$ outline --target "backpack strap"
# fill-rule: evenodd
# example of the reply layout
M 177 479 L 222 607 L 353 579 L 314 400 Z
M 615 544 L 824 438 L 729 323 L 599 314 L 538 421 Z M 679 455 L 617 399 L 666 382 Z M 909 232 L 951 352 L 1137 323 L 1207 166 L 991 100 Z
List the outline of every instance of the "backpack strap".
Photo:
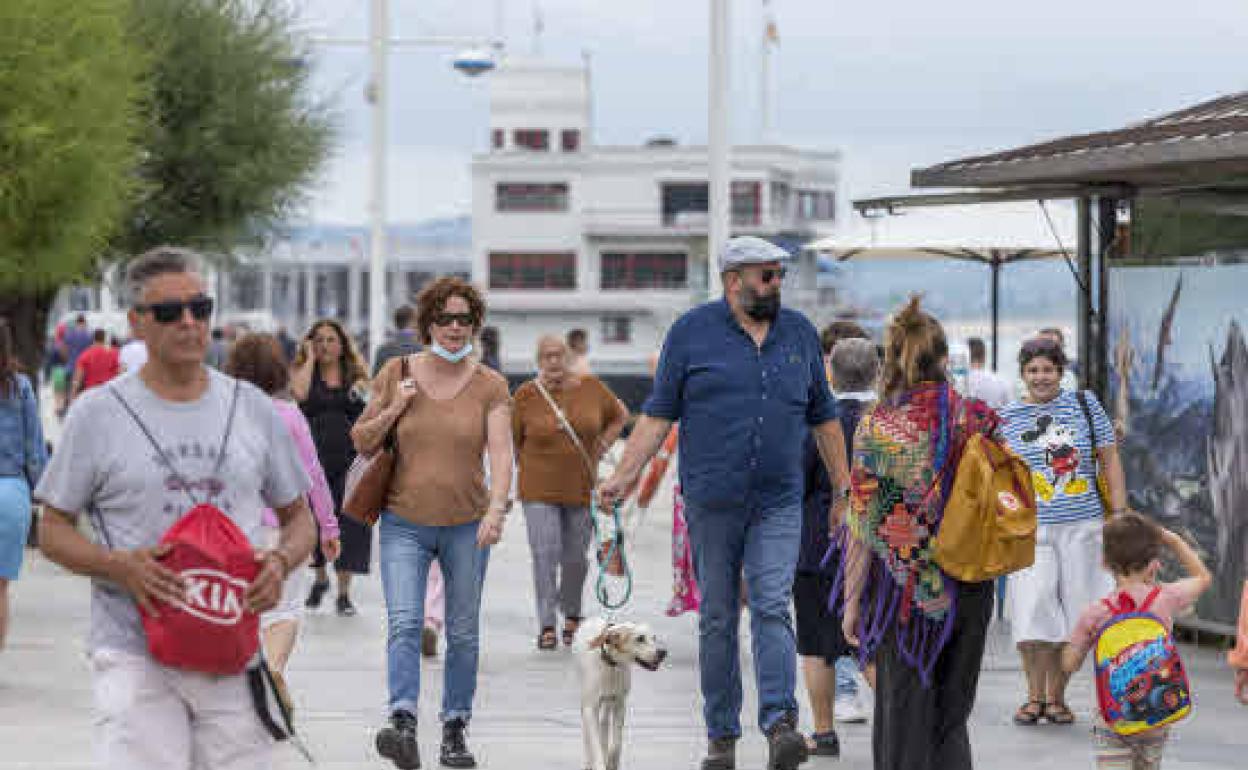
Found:
M 1151 608 L 1161 591 L 1161 586 L 1154 586 L 1145 599 L 1140 605 L 1137 611 L 1140 612 L 1149 612 Z

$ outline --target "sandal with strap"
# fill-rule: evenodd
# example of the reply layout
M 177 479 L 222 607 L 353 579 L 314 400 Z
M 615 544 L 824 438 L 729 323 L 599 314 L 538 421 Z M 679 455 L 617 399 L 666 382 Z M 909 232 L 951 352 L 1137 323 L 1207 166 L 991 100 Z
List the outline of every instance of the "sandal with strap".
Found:
M 572 645 L 581 622 L 581 618 L 569 616 L 565 620 L 564 626 L 561 634 L 562 641 L 565 646 L 570 646 Z
M 1033 726 L 1046 716 L 1048 705 L 1044 701 L 1030 700 L 1017 710 L 1013 718 L 1014 724 L 1022 726 Z
M 554 650 L 557 646 L 557 639 L 554 627 L 544 627 L 538 637 L 537 642 L 537 648 L 540 650 Z
M 1066 726 L 1073 725 L 1076 720 L 1075 713 L 1064 703 L 1057 702 L 1047 704 L 1044 716 L 1052 725 Z

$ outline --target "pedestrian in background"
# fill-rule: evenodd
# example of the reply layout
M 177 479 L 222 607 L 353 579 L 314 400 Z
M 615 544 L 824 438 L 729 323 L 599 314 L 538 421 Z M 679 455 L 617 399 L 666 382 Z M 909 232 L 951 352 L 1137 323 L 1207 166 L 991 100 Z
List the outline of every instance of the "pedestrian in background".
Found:
M 814 729 L 807 746 L 815 756 L 840 756 L 840 745 L 833 721 L 864 722 L 868 712 L 861 702 L 870 698 L 868 684 L 862 680 L 841 627 L 840 617 L 829 607 L 839 556 L 829 552 L 831 530 L 841 522 L 829 521 L 828 513 L 832 506 L 833 486 L 813 436 L 807 436 L 804 454 L 805 488 L 803 502 L 802 542 L 793 585 L 797 649 L 811 706 Z M 859 338 L 836 340 L 836 336 L 824 334 L 823 339 L 836 344 L 828 356 L 847 456 L 852 453 L 852 442 L 860 417 L 873 400 L 879 365 L 873 342 Z
M 130 325 L 148 342 L 150 358 L 143 370 L 86 393 L 71 409 L 58 446 L 35 492 L 43 506 L 38 540 L 44 555 L 70 572 L 93 579 L 88 650 L 97 715 L 94 724 L 99 765 L 107 770 L 256 770 L 270 766 L 274 742 L 257 715 L 246 673 L 217 676 L 160 664 L 150 654 L 138 606 L 184 605 L 188 586 L 184 577 L 160 564 L 169 547 L 158 544 L 167 529 L 187 511 L 188 496 L 218 508 L 258 547 L 264 507 L 275 509 L 282 533 L 274 549 L 256 549 L 258 572 L 241 597 L 246 611 L 259 614 L 276 605 L 289 570 L 307 558 L 316 535 L 305 499 L 308 481 L 290 436 L 268 397 L 253 387 L 204 366 L 213 306 L 193 252 L 162 246 L 133 261 L 127 269 Z M 88 511 L 99 541 L 91 542 L 78 529 L 78 518 Z M 160 447 L 180 447 L 186 451 L 162 452 Z
M 146 344 L 141 338 L 131 338 L 121 348 L 118 355 L 121 373 L 137 372 L 146 363 L 148 356 Z
M 74 371 L 71 392 L 71 401 L 77 398 L 85 391 L 104 384 L 116 377 L 120 372 L 119 351 L 109 344 L 107 331 L 98 328 L 93 334 L 93 344 L 78 356 Z
M 790 256 L 786 251 L 758 237 L 732 238 L 718 256 L 725 297 L 691 309 L 675 322 L 665 340 L 655 384 L 613 477 L 600 486 L 600 503 L 606 508 L 623 499 L 637 482 L 643 466 L 660 449 L 673 423 L 679 422 L 680 476 L 701 599 L 699 622 L 701 686 L 709 745 L 703 770 L 729 770 L 735 766 L 736 743 L 741 734 L 742 687 L 737 639 L 743 586 L 750 614 L 758 695 L 758 725 L 767 737 L 771 770 L 792 770 L 807 759 L 806 740 L 797 732 L 796 653 L 790 608 L 794 571 L 801 545 L 803 436 L 813 428 L 836 489 L 832 506 L 842 507 L 849 484 L 841 429 L 825 373 L 818 333 L 802 314 L 781 307 L 781 285 Z
M 408 304 L 402 304 L 395 310 L 393 318 L 395 326 L 394 335 L 377 349 L 374 359 L 372 374 L 374 378 L 391 358 L 409 355 L 418 352 L 422 349 L 415 326 L 416 314 L 414 309 Z
M 962 399 L 947 381 L 948 343 L 940 323 L 922 309 L 917 295 L 895 314 L 887 328 L 880 400 L 862 416 L 853 441 L 852 500 L 845 528 L 840 533 L 844 601 L 843 627 L 847 640 L 859 647 L 859 657 L 876 663 L 876 704 L 873 725 L 873 765 L 876 770 L 970 770 L 973 763 L 967 722 L 973 708 L 993 603 L 993 582 L 965 583 L 946 574 L 930 555 L 944 516 L 944 498 L 932 492 L 938 474 L 957 467 L 965 441 L 974 434 L 994 435 L 999 419 L 983 402 Z
M 499 331 L 496 327 L 490 326 L 482 329 L 480 334 L 481 352 L 481 363 L 497 372 L 502 373 L 501 364 L 501 343 Z
M 512 429 L 519 472 L 519 497 L 523 506 L 531 552 L 539 633 L 536 646 L 543 651 L 556 649 L 556 610 L 563 615 L 562 642 L 570 647 L 582 618 L 583 587 L 588 570 L 587 553 L 593 534 L 590 504 L 596 483 L 598 463 L 619 436 L 628 418 L 628 408 L 594 375 L 577 375 L 569 370 L 570 351 L 564 340 L 549 334 L 539 339 L 537 349 L 538 376 L 520 386 L 515 395 Z
M 1006 379 L 986 368 L 986 346 L 983 340 L 974 336 L 967 341 L 970 367 L 967 377 L 965 396 L 982 401 L 995 410 L 999 410 L 1012 401 L 1013 387 Z
M 490 547 L 499 542 L 510 503 L 509 496 L 512 473 L 511 402 L 505 379 L 474 359 L 472 341 L 487 310 L 479 292 L 461 278 L 443 277 L 427 285 L 418 298 L 417 323 L 426 351 L 387 363 L 372 384 L 372 398 L 352 433 L 357 450 L 367 455 L 377 451 L 393 428 L 398 452 L 385 509 L 379 521 L 380 568 L 388 615 L 387 668 L 390 718 L 375 737 L 378 752 L 401 768 L 418 768 L 417 723 L 421 676 L 421 646 L 428 572 L 435 557 L 440 562 L 446 584 L 447 641 L 443 674 L 441 764 L 453 768 L 476 767 L 465 737 L 476 692 L 480 640 L 479 625 L 480 602 Z M 492 483 L 487 489 L 482 459 L 488 449 Z
M 8 322 L 0 318 L 0 650 L 4 648 L 9 618 L 9 584 L 18 579 L 32 522 L 32 492 L 48 461 L 37 400 L 30 380 L 21 372 L 14 351 L 13 336 Z
M 1014 640 L 1021 655 L 1028 691 L 1027 701 L 1014 714 L 1015 723 L 1032 726 L 1044 718 L 1057 725 L 1072 725 L 1076 717 L 1065 702 L 1069 676 L 1061 668 L 1061 652 L 1084 607 L 1109 591 L 1113 581 L 1102 565 L 1102 531 L 1106 514 L 1126 510 L 1126 486 L 1113 428 L 1099 400 L 1090 392 L 1068 391 L 1062 385 L 1068 361 L 1059 343 L 1044 335 L 1025 342 L 1017 360 L 1027 396 L 1002 409 L 1002 433 L 1012 450 L 1028 464 L 1033 476 L 1037 508 L 1035 564 L 1009 576 L 1006 602 Z M 1098 468 L 1108 484 L 1111 509 L 1107 512 L 1098 493 Z
M 366 363 L 338 321 L 323 319 L 313 324 L 302 341 L 294 362 L 290 386 L 291 393 L 306 417 L 316 445 L 318 457 L 330 486 L 341 537 L 341 552 L 336 560 L 329 560 L 319 547 L 312 558 L 317 576 L 305 602 L 310 609 L 318 607 L 330 586 L 326 563 L 333 562 L 337 582 L 336 612 L 342 616 L 354 616 L 357 611 L 349 593 L 353 576 L 369 574 L 371 558 L 372 533 L 366 525 L 341 514 L 347 472 L 355 456 L 350 435 L 353 426 L 364 409 L 364 394 L 368 381 Z
M 76 370 L 78 357 L 94 343 L 94 336 L 92 330 L 88 327 L 87 320 L 84 314 L 78 314 L 70 327 L 66 329 L 62 337 L 62 343 L 67 371 L 71 375 Z
M 581 328 L 575 328 L 567 332 L 565 340 L 570 353 L 568 368 L 571 373 L 578 375 L 588 375 L 592 372 L 589 360 L 590 349 L 588 332 Z
M 309 427 L 299 407 L 288 399 L 289 370 L 278 341 L 273 335 L 252 333 L 241 336 L 232 347 L 223 371 L 230 376 L 253 384 L 272 399 L 273 405 L 294 442 L 300 462 L 312 483 L 308 501 L 318 524 L 320 546 L 328 561 L 336 560 L 341 546 L 333 499 L 324 472 L 320 465 Z M 288 661 L 296 643 L 304 604 L 312 574 L 309 562 L 294 565 L 284 583 L 278 605 L 262 615 L 261 623 L 264 651 L 282 690 L 286 690 L 284 676 Z M 263 515 L 262 547 L 273 548 L 280 538 L 280 523 L 272 509 L 266 508 Z
M 212 330 L 208 350 L 206 354 L 206 364 L 215 369 L 222 370 L 228 357 L 229 348 L 233 341 L 232 339 L 227 343 L 226 330 L 218 327 Z

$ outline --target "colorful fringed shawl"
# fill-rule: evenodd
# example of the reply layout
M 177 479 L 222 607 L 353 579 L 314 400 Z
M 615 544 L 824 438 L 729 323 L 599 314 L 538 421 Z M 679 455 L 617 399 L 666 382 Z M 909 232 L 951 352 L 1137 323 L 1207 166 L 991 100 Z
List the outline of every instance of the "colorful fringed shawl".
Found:
M 844 580 L 864 579 L 859 617 L 860 657 L 869 660 L 895 624 L 898 651 L 928 685 L 935 662 L 951 634 L 957 599 L 957 583 L 940 569 L 933 558 L 933 541 L 941 523 L 947 494 L 966 438 L 974 432 L 993 435 L 999 422 L 994 412 L 980 401 L 964 400 L 947 384 L 925 384 L 890 402 L 880 402 L 863 417 L 854 438 L 850 510 L 832 548 L 844 549 L 831 603 L 839 602 Z M 847 576 L 846 570 L 866 560 L 866 572 Z

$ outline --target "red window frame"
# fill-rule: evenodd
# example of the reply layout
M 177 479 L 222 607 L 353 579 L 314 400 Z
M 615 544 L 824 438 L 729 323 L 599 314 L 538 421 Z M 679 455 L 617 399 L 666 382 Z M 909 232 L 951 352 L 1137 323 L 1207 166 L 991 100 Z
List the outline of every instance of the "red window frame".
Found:
M 563 152 L 577 152 L 580 148 L 580 131 L 576 129 L 563 129 L 560 134 L 561 144 L 561 148 Z
M 550 140 L 549 131 L 545 129 L 517 129 L 513 131 L 513 143 L 515 147 L 536 151 L 548 151 Z
M 490 266 L 489 284 L 491 289 L 555 289 L 568 290 L 576 288 L 576 268 L 577 256 L 575 252 L 491 252 L 489 256 Z
M 626 252 L 613 251 L 601 253 L 600 287 L 605 290 L 650 289 L 688 289 L 688 255 L 682 252 Z
M 500 182 L 495 184 L 495 210 L 503 213 L 526 212 L 567 212 L 569 203 L 569 185 L 563 182 L 538 183 Z

